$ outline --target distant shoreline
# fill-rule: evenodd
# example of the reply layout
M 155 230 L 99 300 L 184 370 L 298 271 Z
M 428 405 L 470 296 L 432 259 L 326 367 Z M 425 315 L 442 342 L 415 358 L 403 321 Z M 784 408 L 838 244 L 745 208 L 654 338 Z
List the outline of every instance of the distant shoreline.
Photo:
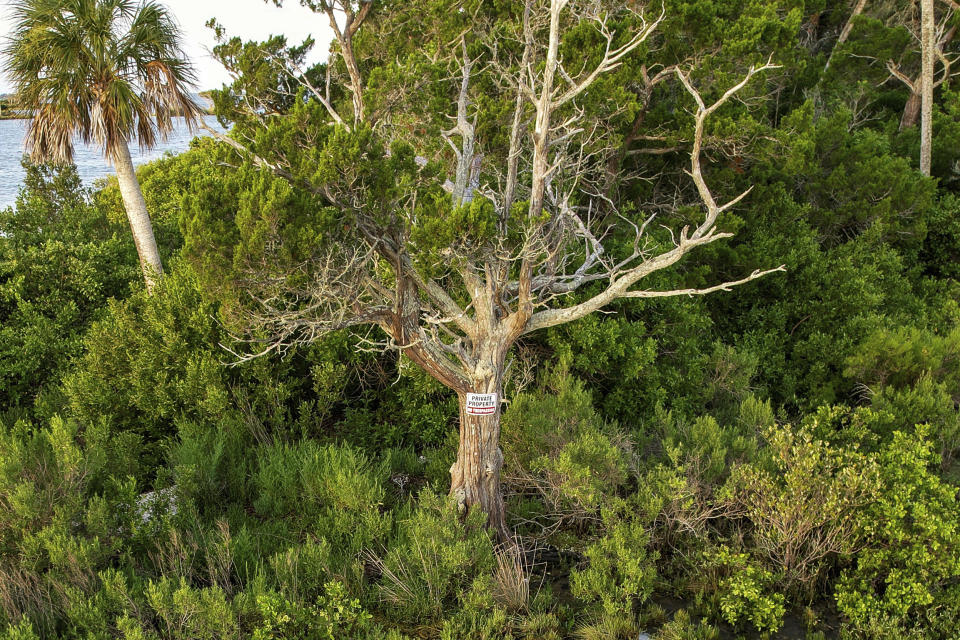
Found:
M 31 116 L 18 113 L 14 114 L 0 113 L 0 120 L 30 120 Z M 211 115 L 215 115 L 215 112 L 211 109 L 204 109 L 204 115 L 210 116 Z M 174 117 L 180 117 L 179 115 Z
M 30 116 L 18 115 L 8 115 L 4 114 L 0 116 L 0 121 L 11 120 L 31 120 Z M 205 110 L 204 113 L 205 116 L 212 116 L 216 114 L 211 110 Z M 174 117 L 180 117 L 179 115 Z
M 8 93 L 7 95 L 0 95 L 0 120 L 27 120 L 31 119 L 31 115 L 23 113 L 21 110 L 11 106 L 11 97 Z M 202 107 L 205 115 L 215 115 L 210 91 L 204 91 L 193 95 L 197 98 L 201 98 L 197 102 L 202 103 Z M 13 111 L 13 113 L 8 112 Z
M 22 186 L 25 173 L 21 165 L 21 160 L 24 154 L 24 137 L 29 121 L 11 119 L 7 121 L 0 120 L 0 211 L 9 206 L 15 206 L 17 197 Z M 205 130 L 191 131 L 180 118 L 174 118 L 174 128 L 165 140 L 159 140 L 156 148 L 142 151 L 137 144 L 131 144 L 131 156 L 136 167 L 163 158 L 167 153 L 178 154 L 189 149 L 191 140 L 198 135 L 202 137 L 209 135 Z M 94 143 L 86 144 L 79 138 L 74 140 L 74 162 L 85 187 L 94 187 L 97 180 L 113 175 L 114 170 L 104 158 L 102 148 Z M 204 116 L 205 123 L 218 131 L 225 131 L 213 116 Z

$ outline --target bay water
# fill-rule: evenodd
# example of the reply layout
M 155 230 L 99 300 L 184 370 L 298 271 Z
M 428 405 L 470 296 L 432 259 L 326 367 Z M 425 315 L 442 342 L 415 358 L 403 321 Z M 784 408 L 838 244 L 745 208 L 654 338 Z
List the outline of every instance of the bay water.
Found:
M 28 120 L 10 119 L 12 120 L 0 120 L 0 209 L 14 205 L 24 176 L 21 162 L 24 152 L 24 138 Z M 189 131 L 182 118 L 175 118 L 174 130 L 169 133 L 166 140 L 160 140 L 155 148 L 142 152 L 136 143 L 131 144 L 131 155 L 136 166 L 162 157 L 166 153 L 178 153 L 187 149 L 194 136 L 205 136 L 210 134 L 204 130 Z M 77 166 L 79 174 L 86 186 L 92 186 L 96 180 L 114 174 L 114 169 L 104 156 L 102 149 L 94 145 L 86 145 L 75 139 L 74 146 L 74 161 Z M 224 131 L 214 116 L 205 116 L 205 121 L 207 125 L 219 131 Z

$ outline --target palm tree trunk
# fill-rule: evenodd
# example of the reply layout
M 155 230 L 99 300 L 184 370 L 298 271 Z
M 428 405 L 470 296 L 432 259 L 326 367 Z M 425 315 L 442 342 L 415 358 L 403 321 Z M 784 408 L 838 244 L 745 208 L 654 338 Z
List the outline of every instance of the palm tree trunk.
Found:
M 128 145 L 125 142 L 119 145 L 112 158 L 115 166 L 122 198 L 136 246 L 147 289 L 149 292 L 164 273 L 146 204 L 136 176 Z

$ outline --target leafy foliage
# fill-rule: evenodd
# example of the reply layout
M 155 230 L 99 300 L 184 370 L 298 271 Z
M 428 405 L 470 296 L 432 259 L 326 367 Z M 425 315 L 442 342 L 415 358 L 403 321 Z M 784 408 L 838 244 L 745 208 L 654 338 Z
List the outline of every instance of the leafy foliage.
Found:
M 697 287 L 781 261 L 789 272 L 716 297 L 638 300 L 520 339 L 506 380 L 502 442 L 508 520 L 517 546 L 497 546 L 478 510 L 461 511 L 445 496 L 455 449 L 455 397 L 406 358 L 367 352 L 377 333 L 337 331 L 323 341 L 236 366 L 236 330 L 248 300 L 236 276 L 308 278 L 293 267 L 353 238 L 358 222 L 306 186 L 350 183 L 389 220 L 411 192 L 418 195 L 417 217 L 399 220 L 422 250 L 423 270 L 442 280 L 449 249 L 477 253 L 491 234 L 491 204 L 481 196 L 459 208 L 437 186 L 454 162 L 439 133 L 449 129 L 458 71 L 445 53 L 469 26 L 479 25 L 511 55 L 519 51 L 518 2 L 378 1 L 353 44 L 363 53 L 366 109 L 374 113 L 399 100 L 411 106 L 399 139 L 386 141 L 371 127 L 333 127 L 329 113 L 309 92 L 297 92 L 277 58 L 302 63 L 311 43 L 223 41 L 218 53 L 240 77 L 215 95 L 219 112 L 258 152 L 284 154 L 296 179 L 291 183 L 246 162 L 229 146 L 207 138 L 138 172 L 170 270 L 150 295 L 142 289 L 115 182 L 84 189 L 74 169 L 30 165 L 17 205 L 0 213 L 0 640 L 211 637 L 544 640 L 654 637 L 665 640 L 768 637 L 805 627 L 809 638 L 948 640 L 960 625 L 960 395 L 960 234 L 956 168 L 960 138 L 955 88 L 938 88 L 933 179 L 916 172 L 917 134 L 900 126 L 909 92 L 888 78 L 887 58 L 909 73 L 918 71 L 907 2 L 869 3 L 842 46 L 833 46 L 851 11 L 845 3 L 668 0 L 656 34 L 575 104 L 624 151 L 612 181 L 623 216 L 610 229 L 613 251 L 630 251 L 628 222 L 646 220 L 651 202 L 692 201 L 685 169 L 692 101 L 669 79 L 647 88 L 642 75 L 696 57 L 692 76 L 707 98 L 729 86 L 745 64 L 773 59 L 783 67 L 720 111 L 707 129 L 708 180 L 718 193 L 734 194 L 753 184 L 751 196 L 718 220 L 737 240 L 710 246 L 650 280 L 650 287 Z M 478 140 L 491 149 L 505 148 L 513 95 L 487 73 L 477 87 Z M 343 57 L 302 71 L 319 88 L 331 73 L 331 100 L 344 114 L 351 108 Z M 603 35 L 583 24 L 559 43 L 563 58 L 590 64 Z M 690 223 L 690 206 L 657 212 L 667 227 Z M 492 64 L 487 43 L 467 39 L 467 52 L 481 64 Z M 635 26 L 611 1 L 611 29 Z M 266 127 L 242 108 L 244 99 L 260 104 Z M 649 234 L 652 250 L 670 238 L 659 226 Z M 567 298 L 583 300 L 598 282 Z M 484 166 L 506 162 L 494 152 Z

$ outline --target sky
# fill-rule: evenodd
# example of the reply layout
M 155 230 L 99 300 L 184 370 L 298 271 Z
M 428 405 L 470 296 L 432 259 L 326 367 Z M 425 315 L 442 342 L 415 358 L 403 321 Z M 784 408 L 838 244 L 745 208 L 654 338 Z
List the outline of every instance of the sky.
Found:
M 204 25 L 212 17 L 225 27 L 229 37 L 235 35 L 247 40 L 261 40 L 272 34 L 286 34 L 289 43 L 299 43 L 310 34 L 318 41 L 308 62 L 324 59 L 332 33 L 324 15 L 315 14 L 299 5 L 296 0 L 287 0 L 283 9 L 261 0 L 157 0 L 169 8 L 180 24 L 186 53 L 192 60 L 198 72 L 198 90 L 218 88 L 230 78 L 209 52 L 215 44 L 212 31 Z M 9 17 L 10 0 L 0 0 L 0 38 L 6 40 L 12 29 L 12 22 Z M 0 74 L 0 94 L 10 91 L 10 82 Z

